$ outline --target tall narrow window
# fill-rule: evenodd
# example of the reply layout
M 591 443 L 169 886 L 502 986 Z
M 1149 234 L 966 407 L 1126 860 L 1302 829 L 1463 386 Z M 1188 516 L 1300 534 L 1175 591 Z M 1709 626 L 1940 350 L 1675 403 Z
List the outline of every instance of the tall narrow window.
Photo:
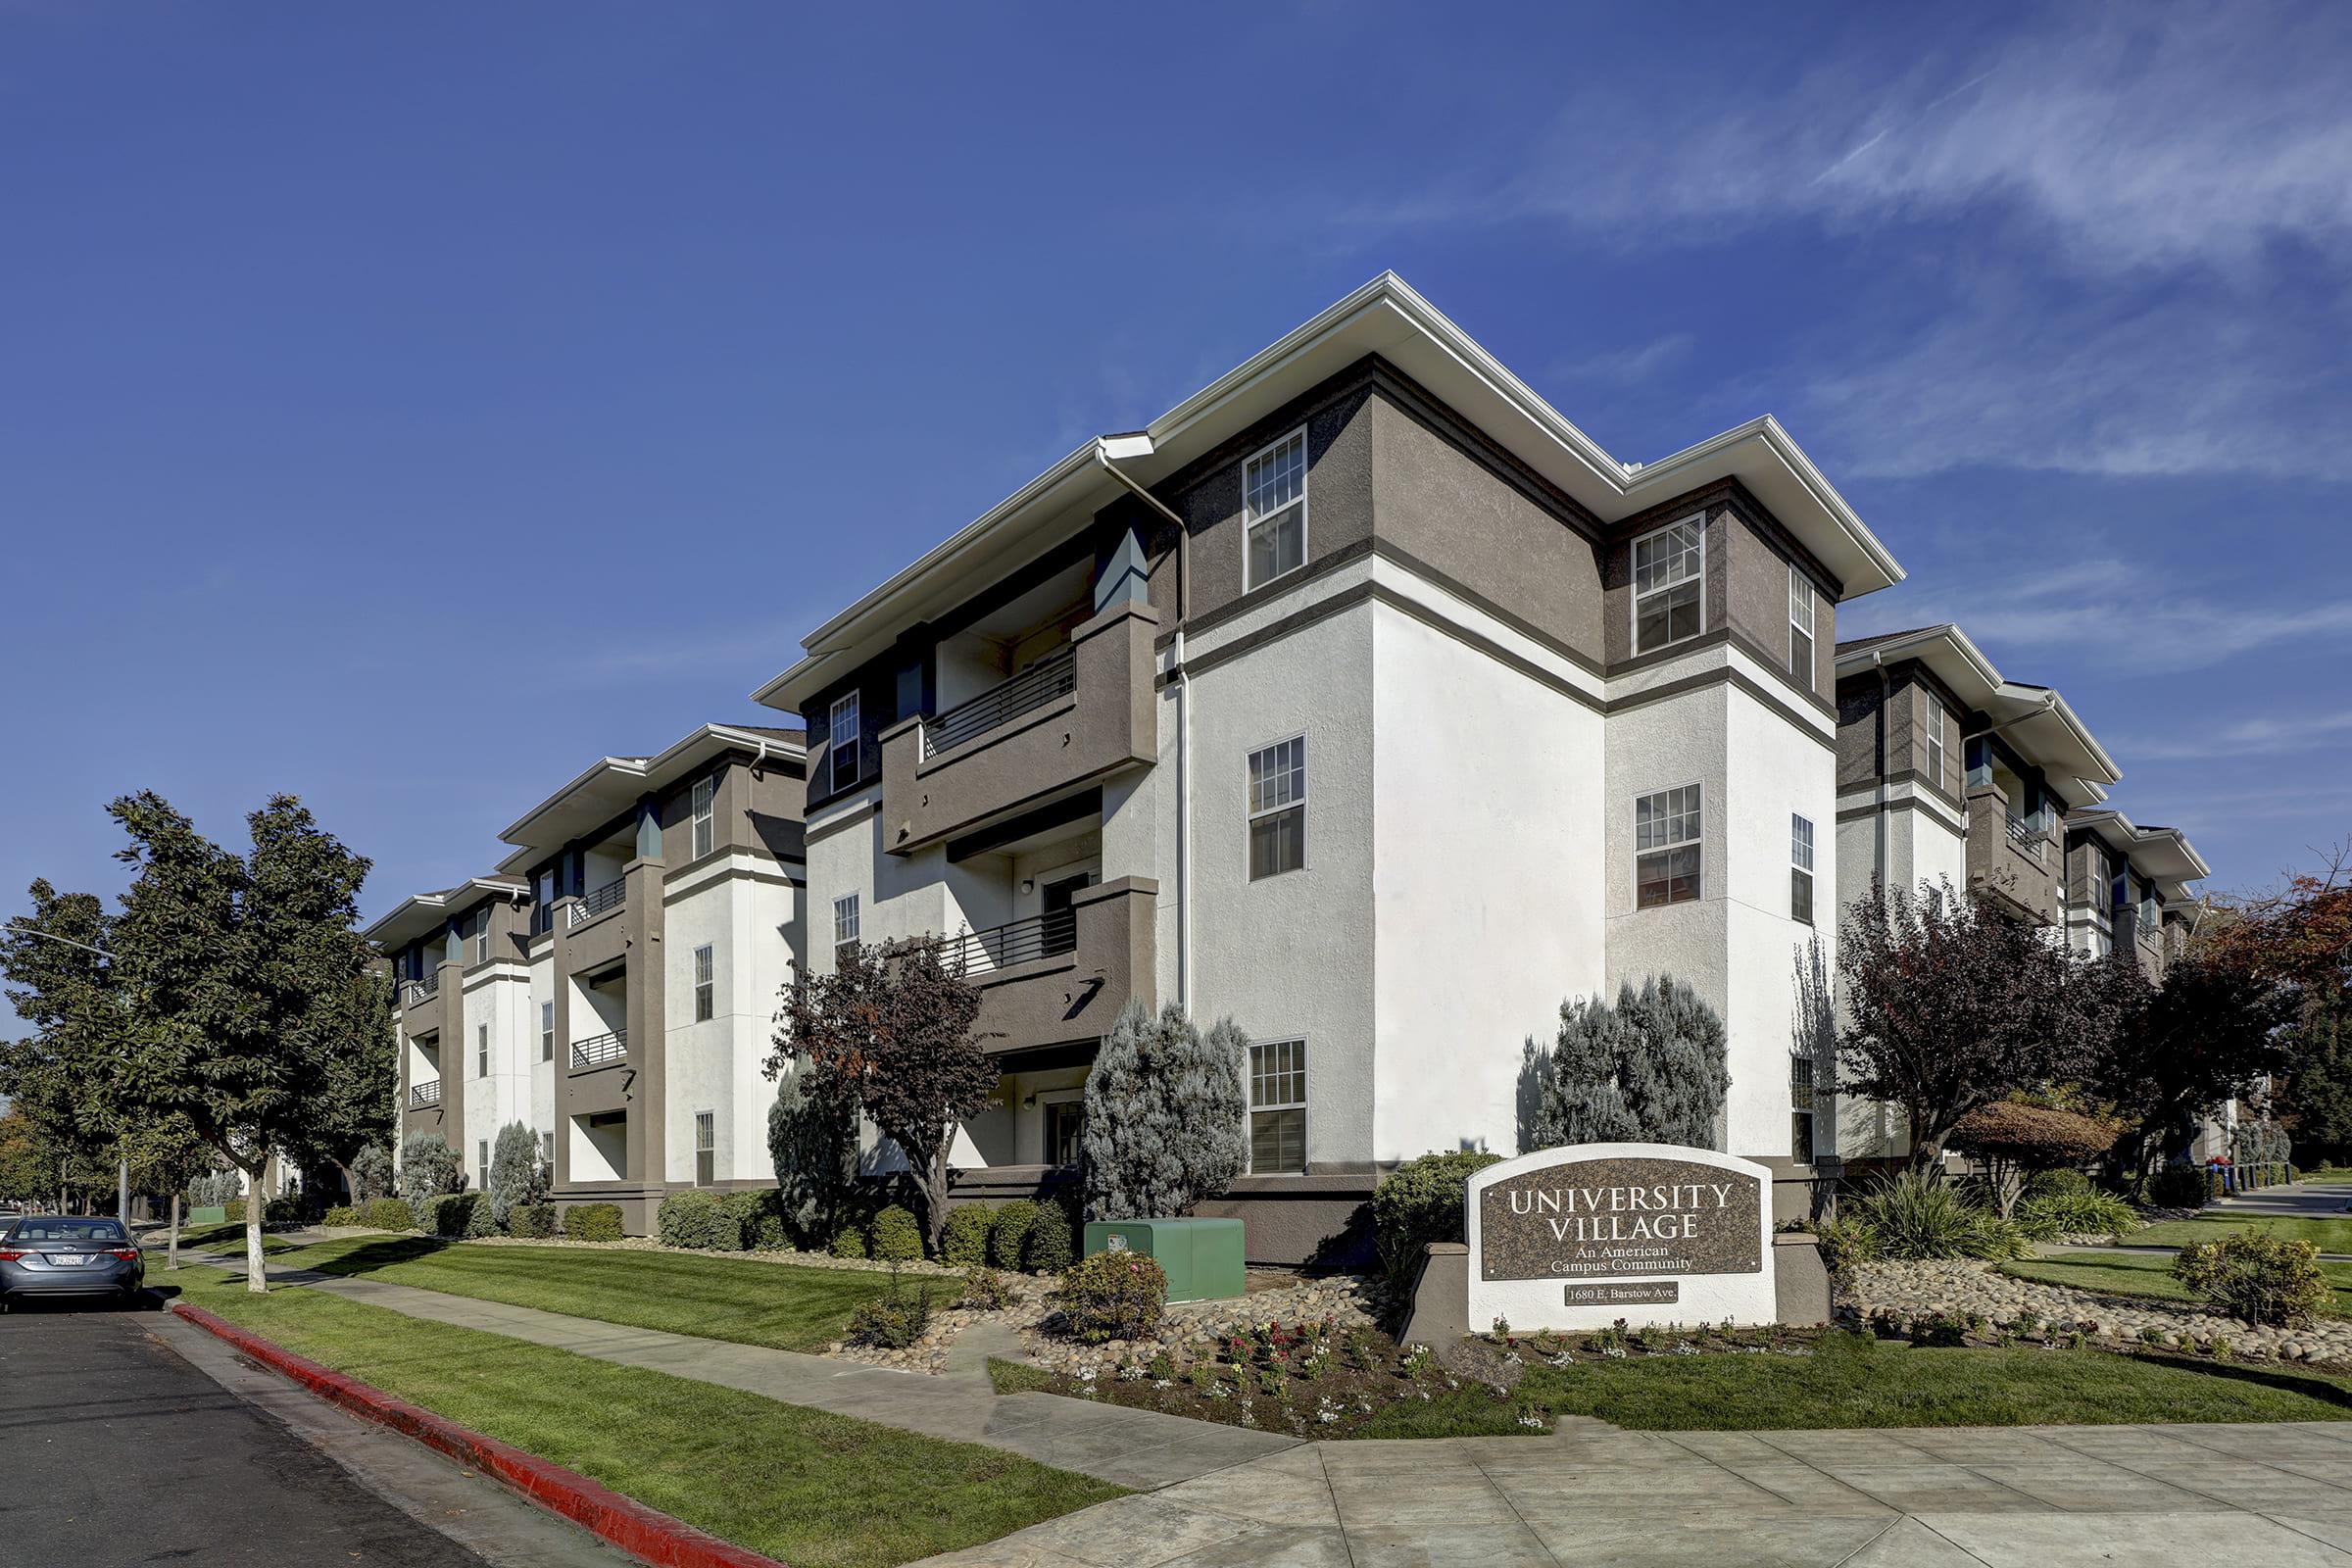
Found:
M 860 926 L 859 895 L 853 894 L 833 900 L 834 946 L 836 950 L 859 940 Z
M 1815 1062 L 1809 1057 L 1792 1055 L 1790 1059 L 1791 1126 L 1791 1157 L 1802 1163 L 1811 1163 L 1814 1157 L 1814 1130 L 1816 1106 Z
M 1946 787 L 1946 715 L 1941 702 L 1931 694 L 1926 697 L 1928 705 L 1928 762 L 1926 771 L 1933 786 L 1940 791 Z
M 478 963 L 486 961 L 489 956 L 491 914 L 489 908 L 485 907 L 477 911 L 474 929 L 472 961 Z
M 1248 830 L 1250 878 L 1255 880 L 1302 868 L 1304 857 L 1304 824 L 1307 795 L 1305 741 L 1301 735 L 1251 753 L 1248 759 Z
M 694 1018 L 697 1022 L 710 1020 L 714 1016 L 713 947 L 707 945 L 694 949 Z
M 708 1111 L 697 1113 L 695 1119 L 695 1132 L 696 1185 L 702 1187 L 713 1186 L 715 1174 L 714 1113 Z
M 536 873 L 534 880 L 534 899 L 531 919 L 531 933 L 535 936 L 552 930 L 553 920 L 552 906 L 555 897 L 555 874 L 552 868 L 544 868 Z
M 717 780 L 712 777 L 700 780 L 694 785 L 692 793 L 692 854 L 696 858 L 710 854 L 715 846 L 714 803 Z
M 839 790 L 855 784 L 861 776 L 861 730 L 858 693 L 852 692 L 833 702 L 829 712 L 827 764 L 832 788 Z
M 1305 1041 L 1289 1040 L 1250 1045 L 1250 1168 L 1253 1173 L 1303 1172 L 1304 1162 L 1305 1078 Z
M 1244 477 L 1244 520 L 1247 560 L 1247 588 L 1252 588 L 1298 567 L 1303 562 L 1306 528 L 1304 431 L 1300 429 L 1268 447 L 1246 462 Z
M 1813 922 L 1814 831 L 1812 822 L 1800 815 L 1791 815 L 1791 917 L 1809 924 Z
M 1701 886 L 1701 786 L 1694 784 L 1639 798 L 1636 803 L 1637 907 L 1646 908 L 1699 899 Z
M 1641 538 L 1633 545 L 1635 653 L 1642 654 L 1695 635 L 1702 629 L 1703 518 L 1694 516 Z
M 477 1028 L 477 1077 L 486 1077 L 489 1073 L 490 1056 L 487 1024 L 479 1024 Z
M 490 1144 L 486 1141 L 477 1141 L 477 1163 L 478 1169 L 477 1192 L 487 1193 L 490 1185 Z
M 1789 593 L 1790 640 L 1790 669 L 1797 682 L 1810 693 L 1816 686 L 1815 633 L 1816 594 L 1811 582 L 1791 565 Z
M 541 1133 L 541 1162 L 552 1173 L 555 1157 L 555 1135 L 551 1130 Z
M 540 1015 L 541 1061 L 550 1061 L 554 1060 L 555 1019 L 555 1004 L 552 1001 L 542 1002 Z

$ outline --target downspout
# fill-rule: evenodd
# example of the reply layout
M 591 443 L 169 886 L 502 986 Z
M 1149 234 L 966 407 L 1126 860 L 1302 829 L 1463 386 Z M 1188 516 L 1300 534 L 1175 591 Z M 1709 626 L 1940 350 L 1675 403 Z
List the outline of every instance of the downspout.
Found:
M 1185 642 L 1189 598 L 1189 530 L 1184 519 L 1112 463 L 1099 438 L 1094 449 L 1097 463 L 1112 478 L 1176 527 L 1176 617 L 1171 651 L 1178 717 L 1176 753 L 1176 871 L 1178 913 L 1177 942 L 1177 1004 L 1190 1012 L 1190 942 L 1192 906 L 1190 898 L 1189 677 Z

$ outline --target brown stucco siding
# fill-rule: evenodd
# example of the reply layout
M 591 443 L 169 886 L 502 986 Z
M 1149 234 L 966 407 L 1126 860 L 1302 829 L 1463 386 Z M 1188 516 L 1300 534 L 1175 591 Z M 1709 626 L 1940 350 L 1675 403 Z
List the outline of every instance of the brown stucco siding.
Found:
M 1838 688 L 1838 720 L 1837 784 L 1839 791 L 1870 786 L 1879 781 L 1878 719 L 1882 696 L 1881 683 L 1875 674 L 1844 680 Z
M 1735 507 L 1727 510 L 1721 536 L 1725 545 L 1726 613 L 1733 633 L 1759 651 L 1770 668 L 1788 671 L 1793 683 L 1825 702 L 1835 683 L 1835 603 L 1827 583 L 1812 569 L 1798 567 L 1759 525 Z M 1792 670 L 1791 573 L 1800 569 L 1816 590 L 1811 665 L 1803 670 Z M 1718 536 L 1710 529 L 1710 547 Z

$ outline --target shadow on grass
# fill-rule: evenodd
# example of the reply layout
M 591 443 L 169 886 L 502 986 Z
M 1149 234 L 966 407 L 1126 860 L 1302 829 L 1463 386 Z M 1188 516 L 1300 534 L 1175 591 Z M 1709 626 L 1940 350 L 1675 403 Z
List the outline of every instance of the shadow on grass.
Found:
M 454 1239 L 409 1236 L 371 1240 L 328 1257 L 305 1260 L 295 1266 L 314 1272 L 344 1277 L 363 1275 L 399 1264 L 428 1257 L 456 1245 Z
M 2187 1372 L 2235 1381 L 2301 1396 L 2352 1410 L 2352 1384 L 2316 1370 L 2302 1371 L 2254 1363 L 2214 1360 L 2149 1350 L 2125 1351 L 2132 1359 Z

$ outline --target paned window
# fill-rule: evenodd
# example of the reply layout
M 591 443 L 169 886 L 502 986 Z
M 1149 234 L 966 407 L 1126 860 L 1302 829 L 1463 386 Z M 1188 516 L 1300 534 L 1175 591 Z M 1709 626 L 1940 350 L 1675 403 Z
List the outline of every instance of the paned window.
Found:
M 834 946 L 838 949 L 859 940 L 860 926 L 859 896 L 854 894 L 834 899 L 833 904 Z
M 1646 908 L 1699 899 L 1701 887 L 1701 786 L 1694 784 L 1639 798 L 1636 803 L 1637 908 Z
M 714 1112 L 698 1112 L 695 1117 L 695 1132 L 696 1185 L 702 1187 L 713 1186 L 715 1174 Z
M 1702 628 L 1703 519 L 1694 516 L 1639 539 L 1633 545 L 1635 653 L 1645 653 L 1696 635 Z
M 555 1004 L 551 1000 L 541 1004 L 540 1018 L 541 1061 L 550 1061 L 554 1060 L 555 1025 Z
M 1303 563 L 1306 526 L 1304 431 L 1300 429 L 1247 461 L 1244 477 L 1244 522 L 1247 558 L 1247 587 L 1252 588 L 1298 567 Z
M 694 1021 L 710 1021 L 714 1015 L 714 951 L 712 946 L 705 945 L 694 950 Z
M 1812 821 L 1799 815 L 1791 815 L 1791 917 L 1810 924 L 1813 920 L 1814 899 L 1814 833 Z
M 714 802 L 717 780 L 713 777 L 697 781 L 692 791 L 692 855 L 697 858 L 710 854 L 715 846 Z
M 1248 757 L 1248 835 L 1250 879 L 1255 880 L 1302 868 L 1304 861 L 1304 828 L 1307 795 L 1305 739 L 1301 735 L 1253 752 Z
M 1790 629 L 1790 669 L 1797 682 L 1808 691 L 1814 690 L 1816 683 L 1815 637 L 1816 613 L 1816 594 L 1812 583 L 1792 566 L 1790 570 L 1789 604 Z
M 827 764 L 831 786 L 835 790 L 848 788 L 861 777 L 861 729 L 858 693 L 851 692 L 832 703 L 829 715 Z
M 1303 1039 L 1253 1044 L 1250 1048 L 1250 1168 L 1255 1174 L 1304 1171 L 1304 1144 L 1306 1050 Z

